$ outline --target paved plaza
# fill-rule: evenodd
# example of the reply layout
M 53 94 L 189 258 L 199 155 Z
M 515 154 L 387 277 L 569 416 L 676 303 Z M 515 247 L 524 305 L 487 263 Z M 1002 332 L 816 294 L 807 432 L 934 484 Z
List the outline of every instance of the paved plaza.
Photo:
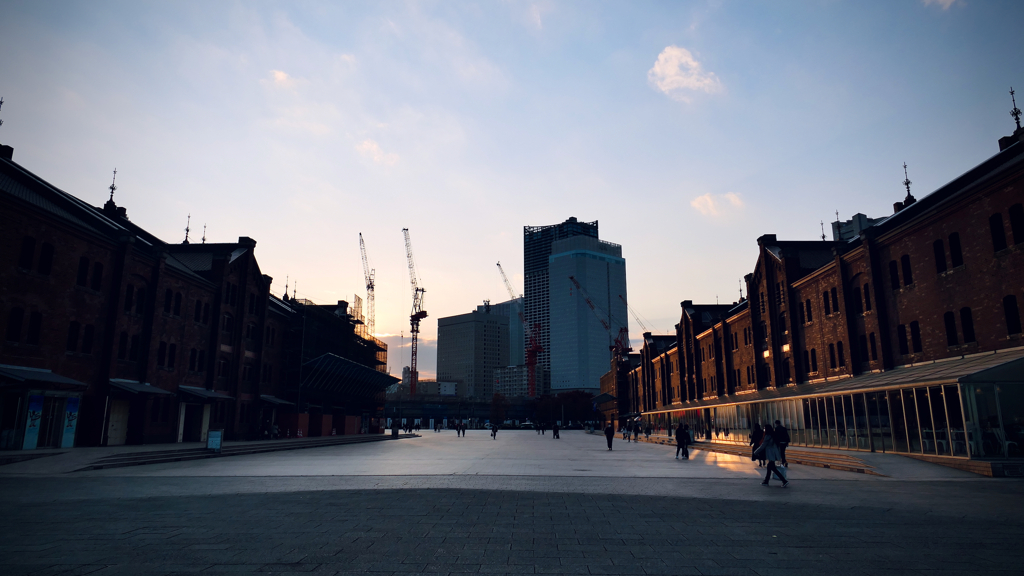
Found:
M 615 450 L 608 451 L 601 436 L 572 431 L 556 440 L 527 431 L 502 431 L 494 441 L 483 431 L 470 431 L 467 438 L 425 431 L 420 438 L 137 467 L 74 472 L 91 453 L 80 451 L 0 467 L 0 574 L 217 574 L 221 573 L 424 574 L 727 574 L 791 576 L 797 574 L 1020 574 L 1024 565 L 1024 481 L 986 478 L 893 455 L 855 453 L 884 475 L 878 476 L 793 465 L 790 488 L 760 486 L 759 469 L 746 458 L 697 451 L 690 461 L 675 461 L 672 447 L 615 441 Z

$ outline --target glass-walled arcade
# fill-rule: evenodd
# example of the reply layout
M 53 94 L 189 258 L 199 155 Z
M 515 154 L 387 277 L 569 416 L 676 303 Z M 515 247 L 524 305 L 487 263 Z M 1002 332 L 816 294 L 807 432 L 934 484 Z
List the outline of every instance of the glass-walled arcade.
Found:
M 707 408 L 644 414 L 652 426 L 664 429 L 682 422 L 689 425 L 696 438 L 747 445 L 752 427 L 780 420 L 789 431 L 793 445 L 827 448 L 974 458 L 1015 458 L 1024 456 L 1024 386 L 998 384 L 947 384 L 858 393 L 839 394 L 718 406 Z

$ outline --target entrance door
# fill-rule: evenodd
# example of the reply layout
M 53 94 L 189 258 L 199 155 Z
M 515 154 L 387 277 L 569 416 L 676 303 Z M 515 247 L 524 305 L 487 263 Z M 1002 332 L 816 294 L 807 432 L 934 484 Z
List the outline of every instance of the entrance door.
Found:
M 108 429 L 107 432 L 107 446 L 125 445 L 127 434 L 127 430 L 130 402 L 126 400 L 111 400 Z
M 44 400 L 39 433 L 37 448 L 59 448 L 63 436 L 63 427 L 65 398 L 61 397 L 54 397 L 46 396 Z
M 203 418 L 205 405 L 199 404 L 185 404 L 184 426 L 182 436 L 183 442 L 201 442 L 203 434 Z

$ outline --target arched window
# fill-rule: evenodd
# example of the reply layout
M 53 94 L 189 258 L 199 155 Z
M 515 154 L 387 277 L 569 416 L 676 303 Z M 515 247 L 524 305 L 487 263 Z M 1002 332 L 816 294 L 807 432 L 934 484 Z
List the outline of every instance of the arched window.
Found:
M 6 340 L 12 342 L 20 342 L 24 315 L 24 309 L 20 307 L 14 307 L 9 310 L 6 334 Z
M 971 308 L 965 307 L 960 309 L 961 324 L 965 343 L 972 343 L 976 342 Z
M 937 274 L 941 274 L 947 270 L 944 243 L 942 239 L 940 239 L 933 242 L 933 249 L 935 261 L 936 271 Z
M 811 349 L 811 373 L 818 373 L 818 363 L 817 358 L 816 349 Z
M 948 236 L 951 264 L 953 268 L 963 265 L 963 258 L 959 235 L 960 234 L 954 232 Z
M 1022 332 L 1020 315 L 1016 296 L 1011 294 L 1004 297 L 1003 302 L 1004 312 L 1008 335 L 1020 334 Z
M 42 314 L 36 310 L 30 313 L 27 335 L 26 336 L 26 344 L 33 345 L 38 345 L 40 341 L 41 327 Z
M 95 326 L 91 324 L 84 325 L 81 348 L 80 351 L 84 354 L 91 354 L 95 335 Z
M 41 244 L 40 256 L 37 271 L 43 275 L 48 275 L 51 273 L 54 254 L 54 245 L 45 242 Z
M 834 370 L 837 366 L 836 357 L 836 351 L 834 343 L 829 343 L 829 368 Z
M 91 289 L 99 291 L 102 287 L 102 282 L 103 272 L 104 268 L 102 263 L 97 262 L 93 264 L 91 283 L 90 286 Z
M 202 303 L 198 298 L 195 302 L 194 312 L 194 316 L 193 320 L 197 323 L 201 321 L 202 313 Z
M 197 360 L 198 352 L 195 348 L 191 348 L 189 355 L 189 365 L 188 370 L 191 372 L 195 372 L 197 367 Z
M 900 258 L 903 276 L 904 286 L 910 286 L 913 282 L 912 270 L 909 255 L 904 255 Z
M 36 242 L 34 238 L 29 236 L 25 236 L 22 241 L 21 250 L 19 254 L 18 267 L 27 270 L 31 270 L 33 267 L 35 246 Z
M 844 348 L 844 344 L 841 340 L 836 344 L 838 359 L 838 363 L 840 367 L 845 367 L 846 364 Z
M 998 252 L 1006 248 L 1007 248 L 1007 243 L 1004 226 L 1001 213 L 996 213 L 989 217 L 990 230 L 994 252 Z
M 80 324 L 76 321 L 72 321 L 69 326 L 67 338 L 66 349 L 69 352 L 73 352 L 77 351 L 80 328 Z
M 170 288 L 165 291 L 164 306 L 164 313 L 170 314 L 172 310 L 173 292 Z
M 90 263 L 88 258 L 84 256 L 80 257 L 76 280 L 76 284 L 83 287 L 87 285 L 90 266 L 89 265 Z
M 134 286 L 131 284 L 127 284 L 125 291 L 124 310 L 127 314 L 131 312 L 134 304 Z
M 956 327 L 955 314 L 951 311 L 945 312 L 943 318 L 947 341 L 947 346 L 952 347 L 957 346 L 959 343 Z
M 182 298 L 182 294 L 179 292 L 174 295 L 174 306 L 173 315 L 177 317 L 181 317 Z

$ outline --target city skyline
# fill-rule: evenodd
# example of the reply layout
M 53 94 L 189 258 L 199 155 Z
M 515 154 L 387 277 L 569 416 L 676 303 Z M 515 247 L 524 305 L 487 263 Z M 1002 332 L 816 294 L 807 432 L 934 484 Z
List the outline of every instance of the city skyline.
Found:
M 836 218 L 887 216 L 902 197 L 903 162 L 920 198 L 997 151 L 992 135 L 1010 133 L 1010 85 L 1024 84 L 1024 66 L 1016 56 L 1014 24 L 1024 12 L 1020 4 L 909 0 L 898 3 L 643 5 L 512 2 L 486 7 L 457 4 L 250 6 L 8 3 L 0 32 L 0 87 L 4 99 L 0 142 L 15 147 L 14 161 L 97 207 L 106 201 L 112 170 L 118 168 L 116 200 L 135 222 L 168 242 L 181 241 L 190 214 L 193 242 L 205 231 L 210 243 L 251 236 L 276 295 L 298 280 L 298 295 L 322 304 L 365 296 L 357 234 L 364 233 L 371 265 L 377 270 L 377 331 L 390 346 L 392 374 L 408 363 L 409 288 L 400 228 L 410 227 L 431 318 L 462 314 L 486 299 L 508 299 L 493 262 L 502 261 L 516 290 L 524 292 L 521 227 L 541 222 L 600 221 L 606 236 L 622 244 L 631 268 L 630 304 L 662 334 L 678 322 L 679 300 L 729 303 L 738 297 L 737 281 L 753 265 L 749 252 L 760 234 L 775 233 L 780 239 L 813 240 Z M 421 335 L 421 373 L 433 377 L 437 323 L 428 319 Z M 665 258 L 707 272 L 692 280 Z M 643 198 L 645 205 L 623 210 L 630 198 Z

